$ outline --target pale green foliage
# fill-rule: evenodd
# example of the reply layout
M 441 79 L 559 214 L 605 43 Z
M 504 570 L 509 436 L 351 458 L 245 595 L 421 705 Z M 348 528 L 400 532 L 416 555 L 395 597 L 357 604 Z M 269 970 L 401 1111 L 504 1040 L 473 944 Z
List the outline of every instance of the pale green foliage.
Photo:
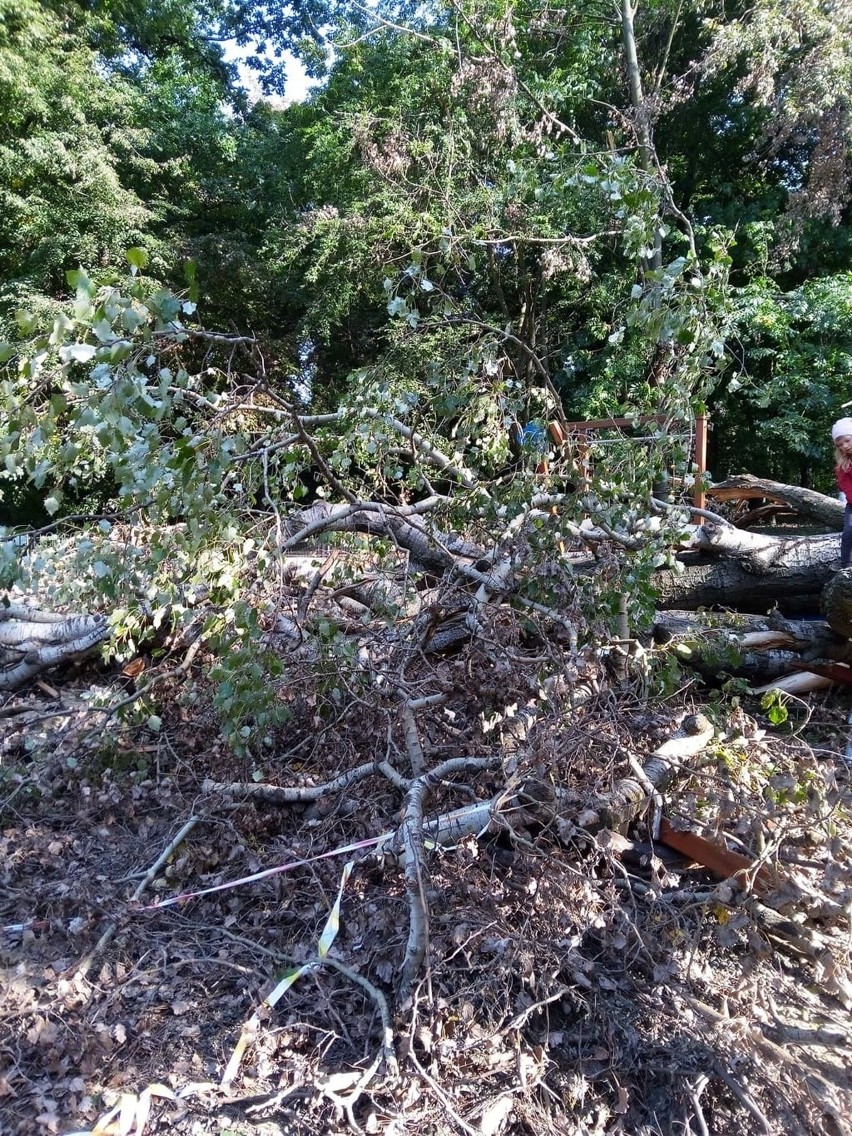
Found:
M 26 312 L 18 318 L 31 337 L 6 365 L 0 387 L 3 476 L 8 484 L 27 479 L 42 487 L 48 512 L 61 515 L 67 494 L 81 487 L 89 504 L 95 490 L 108 514 L 119 509 L 120 526 L 105 519 L 81 536 L 44 536 L 19 558 L 5 544 L 4 584 L 15 585 L 44 606 L 108 610 L 113 631 L 110 650 L 120 658 L 128 657 L 165 622 L 173 632 L 195 621 L 198 599 L 209 600 L 223 614 L 217 642 L 225 642 L 227 626 L 238 639 L 257 626 L 234 621 L 249 559 L 254 571 L 263 571 L 265 554 L 243 531 L 244 486 L 231 475 L 234 457 L 245 448 L 245 437 L 235 417 L 231 431 L 216 424 L 217 408 L 228 383 L 224 372 L 208 364 L 187 371 L 182 352 L 192 357 L 190 337 L 182 321 L 194 312 L 194 303 L 143 280 L 137 273 L 145 258 L 141 249 L 128 251 L 132 275 L 97 287 L 82 270 L 70 274 L 77 295 L 68 309 L 58 311 L 47 334 L 40 335 Z
M 843 217 L 850 172 L 849 151 L 852 144 L 852 12 L 844 0 L 759 0 L 729 22 L 710 17 L 705 23 L 714 36 L 704 67 L 709 75 L 725 69 L 740 73 L 734 92 L 752 98 L 755 104 L 772 112 L 765 120 L 766 158 L 789 146 L 807 153 L 801 184 L 791 184 L 793 205 L 804 214 L 828 215 L 836 223 Z
M 244 601 L 235 601 L 220 615 L 211 620 L 206 632 L 210 648 L 218 658 L 209 676 L 217 683 L 214 704 L 221 717 L 224 735 L 237 755 L 257 755 L 263 751 L 265 733 L 287 719 L 290 713 L 288 707 L 276 697 L 276 681 L 283 672 L 283 663 L 279 656 L 264 646 L 265 637 L 259 623 L 256 610 Z M 261 768 L 256 765 L 256 777 L 260 778 Z
M 98 287 L 81 271 L 68 274 L 77 295 L 70 312 L 58 311 L 49 335 L 32 340 L 14 367 L 8 367 L 2 386 L 2 436 L 0 456 L 8 478 L 28 477 L 39 487 L 51 484 L 45 507 L 53 514 L 61 508 L 64 491 L 79 484 L 91 486 L 104 478 L 124 506 L 145 502 L 155 518 L 184 514 L 189 499 L 213 503 L 228 450 L 215 454 L 209 442 L 195 434 L 193 424 L 215 407 L 215 383 L 211 383 L 210 400 L 201 388 L 206 376 L 189 376 L 172 349 L 186 337 L 180 320 L 195 307 L 164 289 L 152 289 L 133 277 L 125 289 L 114 283 Z M 30 313 L 18 313 L 22 333 L 35 331 Z

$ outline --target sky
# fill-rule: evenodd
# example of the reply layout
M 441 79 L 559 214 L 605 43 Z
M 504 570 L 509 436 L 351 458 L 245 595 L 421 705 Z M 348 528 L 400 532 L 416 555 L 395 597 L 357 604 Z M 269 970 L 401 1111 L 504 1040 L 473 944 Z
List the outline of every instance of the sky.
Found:
M 303 100 L 313 84 L 308 78 L 301 63 L 288 53 L 284 57 L 287 79 L 287 83 L 283 99 L 277 96 L 267 99 L 271 104 L 281 106 Z M 262 93 L 255 73 L 239 62 L 246 50 L 231 42 L 223 45 L 223 56 L 229 62 L 237 61 L 241 83 L 249 93 L 253 101 L 266 97 Z

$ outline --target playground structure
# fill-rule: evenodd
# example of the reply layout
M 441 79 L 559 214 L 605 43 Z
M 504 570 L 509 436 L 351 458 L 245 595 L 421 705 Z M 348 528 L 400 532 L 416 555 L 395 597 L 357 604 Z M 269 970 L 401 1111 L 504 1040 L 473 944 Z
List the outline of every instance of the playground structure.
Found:
M 652 415 L 633 418 L 621 417 L 550 424 L 551 434 L 555 441 L 560 441 L 558 434 L 566 432 L 563 440 L 575 446 L 579 465 L 587 476 L 592 470 L 591 445 L 599 446 L 625 439 L 603 439 L 596 436 L 605 431 L 633 429 L 637 426 L 654 425 L 669 427 L 673 419 L 664 415 Z M 706 414 L 698 414 L 691 423 L 682 423 L 687 429 L 667 433 L 668 438 L 687 442 L 686 448 L 695 478 L 691 504 L 697 509 L 704 509 L 706 505 L 705 478 L 707 459 L 708 420 Z M 653 436 L 641 437 L 630 436 L 628 440 L 635 443 L 657 441 Z

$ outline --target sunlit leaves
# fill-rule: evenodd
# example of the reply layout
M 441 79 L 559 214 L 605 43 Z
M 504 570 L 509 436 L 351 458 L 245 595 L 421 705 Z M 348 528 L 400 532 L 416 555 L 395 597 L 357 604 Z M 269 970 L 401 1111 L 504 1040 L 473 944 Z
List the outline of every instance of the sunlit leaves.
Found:
M 141 247 L 134 247 L 125 250 L 125 258 L 131 267 L 131 271 L 134 273 L 146 267 L 150 259 L 147 250 Z
M 64 363 L 70 362 L 87 363 L 91 361 L 97 353 L 97 349 L 93 344 L 79 343 L 64 346 L 60 349 L 59 356 L 60 360 Z

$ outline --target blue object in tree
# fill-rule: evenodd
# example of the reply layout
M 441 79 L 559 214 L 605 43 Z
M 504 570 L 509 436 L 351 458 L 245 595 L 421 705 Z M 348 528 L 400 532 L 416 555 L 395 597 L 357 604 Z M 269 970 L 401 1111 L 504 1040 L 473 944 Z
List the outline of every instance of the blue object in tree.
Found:
M 521 438 L 521 444 L 524 448 L 537 453 L 542 453 L 546 451 L 548 447 L 548 442 L 547 433 L 544 427 L 538 421 L 531 421 L 524 427 Z

